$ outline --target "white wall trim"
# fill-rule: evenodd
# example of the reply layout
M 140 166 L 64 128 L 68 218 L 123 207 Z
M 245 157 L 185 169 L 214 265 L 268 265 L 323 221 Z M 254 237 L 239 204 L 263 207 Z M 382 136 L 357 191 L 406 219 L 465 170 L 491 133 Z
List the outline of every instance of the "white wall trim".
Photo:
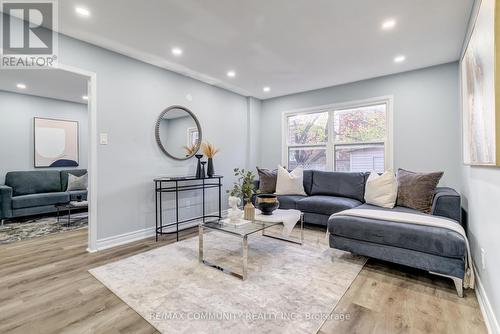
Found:
M 148 228 L 126 233 L 97 240 L 96 246 L 96 250 L 90 250 L 91 252 L 104 250 L 115 247 L 121 245 L 155 236 L 155 227 L 148 227 Z
M 155 226 L 150 227 L 130 232 L 97 240 L 96 244 L 96 248 L 88 251 L 90 252 L 94 252 L 103 250 L 130 243 L 132 242 L 141 240 L 155 236 Z M 185 225 L 195 226 L 201 222 L 201 220 L 196 220 Z M 218 215 L 218 212 L 214 212 L 207 215 Z M 227 210 L 223 210 L 222 213 L 223 217 L 227 212 Z
M 281 119 L 281 165 L 287 167 L 288 163 L 287 127 L 287 119 L 289 116 L 302 115 L 312 113 L 325 112 L 329 112 L 328 129 L 330 134 L 333 134 L 333 121 L 332 116 L 334 110 L 361 107 L 377 104 L 385 103 L 387 107 L 386 112 L 386 137 L 384 142 L 385 146 L 385 170 L 393 170 L 394 166 L 394 95 L 386 95 L 384 96 L 374 97 L 360 100 L 348 101 L 330 104 L 290 110 L 282 112 Z M 329 152 L 333 154 L 333 141 L 332 136 L 329 136 L 326 146 L 327 156 L 327 170 L 331 171 L 334 169 L 333 158 Z M 315 145 L 303 145 L 309 147 Z
M 475 280 L 475 285 L 476 283 L 475 291 L 478 301 L 487 329 L 489 334 L 500 334 L 500 328 L 499 323 L 495 315 L 491 304 L 488 298 L 485 290 L 475 265 L 474 264 Z
M 92 252 L 97 250 L 97 217 L 98 204 L 97 189 L 98 185 L 97 178 L 97 167 L 97 100 L 96 73 L 91 71 L 86 70 L 68 65 L 59 63 L 57 69 L 62 70 L 84 76 L 88 78 L 88 109 L 89 115 L 88 130 L 89 128 L 88 164 L 87 168 L 89 176 L 88 194 L 89 206 L 88 245 L 87 251 Z

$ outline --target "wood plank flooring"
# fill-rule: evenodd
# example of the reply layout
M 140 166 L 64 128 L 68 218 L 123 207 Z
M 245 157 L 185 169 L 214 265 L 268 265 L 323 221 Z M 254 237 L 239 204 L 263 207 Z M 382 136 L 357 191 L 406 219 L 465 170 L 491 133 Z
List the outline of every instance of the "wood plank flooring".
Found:
M 156 244 L 152 238 L 96 253 L 86 253 L 87 231 L 83 229 L 0 246 L 0 333 L 158 333 L 153 327 L 87 272 L 91 268 L 174 242 L 174 237 L 166 237 Z M 320 330 L 320 334 L 344 333 L 487 333 L 474 292 L 467 290 L 464 298 L 458 298 L 451 281 L 407 268 L 378 261 L 370 260 L 334 310 L 334 315 L 348 317 L 348 320 L 328 319 Z M 184 232 L 182 238 L 196 236 L 196 229 Z

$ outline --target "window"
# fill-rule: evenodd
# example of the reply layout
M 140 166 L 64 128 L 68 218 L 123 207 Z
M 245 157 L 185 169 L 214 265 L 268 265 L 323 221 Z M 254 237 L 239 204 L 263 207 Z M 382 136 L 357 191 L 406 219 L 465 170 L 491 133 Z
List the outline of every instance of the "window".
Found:
M 300 112 L 285 113 L 284 122 L 285 128 L 283 154 L 283 161 L 290 170 L 300 165 L 306 169 L 345 171 L 374 171 L 381 172 L 392 167 L 391 143 L 389 142 L 390 134 L 390 114 L 391 98 L 383 98 L 363 102 L 329 106 L 319 109 Z
M 196 146 L 199 140 L 199 135 L 198 128 L 196 127 L 192 127 L 187 129 L 187 147 Z
M 327 163 L 327 156 L 326 152 L 328 137 L 328 112 L 321 112 L 317 113 L 300 114 L 287 117 L 287 165 L 290 170 L 298 166 L 302 166 L 306 169 L 312 169 L 325 170 Z
M 384 172 L 385 168 L 385 154 L 386 122 L 386 103 L 375 105 L 337 110 L 332 110 L 333 118 L 334 140 L 333 144 L 334 156 L 334 165 L 336 171 L 352 171 L 358 172 L 371 171 Z

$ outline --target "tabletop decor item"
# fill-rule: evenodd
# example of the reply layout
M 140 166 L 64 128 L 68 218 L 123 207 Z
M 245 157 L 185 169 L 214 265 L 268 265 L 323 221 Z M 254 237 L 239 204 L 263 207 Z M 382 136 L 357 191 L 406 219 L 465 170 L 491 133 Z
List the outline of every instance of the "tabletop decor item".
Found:
M 201 167 L 200 178 L 206 178 L 205 167 L 205 166 L 207 163 L 206 161 L 202 161 L 201 163 Z
M 247 220 L 253 221 L 255 218 L 255 208 L 251 201 L 250 201 L 246 203 L 244 207 L 244 219 Z
M 241 198 L 233 196 L 228 197 L 228 203 L 230 207 L 228 211 L 228 217 L 230 221 L 237 221 L 241 219 L 243 215 L 243 214 L 242 210 L 237 207 L 242 204 L 241 203 Z
M 201 175 L 201 158 L 204 156 L 201 154 L 196 154 L 195 156 L 197 160 L 197 162 L 196 175 L 195 173 L 196 178 L 202 178 Z
M 242 198 L 245 204 L 244 209 L 244 219 L 249 220 L 253 220 L 255 217 L 255 208 L 252 203 L 252 196 L 256 193 L 255 189 L 254 180 L 255 176 L 252 171 L 248 171 L 244 169 L 234 168 L 234 176 L 237 177 L 237 182 L 235 182 L 231 191 L 228 191 L 231 196 Z
M 193 156 L 195 152 L 199 149 L 198 148 L 195 144 L 192 144 L 188 145 L 184 145 L 183 147 L 186 152 L 186 157 Z
M 276 210 L 279 206 L 279 202 L 276 195 L 270 194 L 259 194 L 258 196 L 257 194 L 255 201 L 256 205 L 254 206 L 261 211 L 263 215 L 272 215 L 274 210 Z
M 215 174 L 213 162 L 213 157 L 220 151 L 214 145 L 208 142 L 204 142 L 203 144 L 202 142 L 202 150 L 205 156 L 207 156 L 208 160 L 207 173 L 208 177 L 212 177 Z

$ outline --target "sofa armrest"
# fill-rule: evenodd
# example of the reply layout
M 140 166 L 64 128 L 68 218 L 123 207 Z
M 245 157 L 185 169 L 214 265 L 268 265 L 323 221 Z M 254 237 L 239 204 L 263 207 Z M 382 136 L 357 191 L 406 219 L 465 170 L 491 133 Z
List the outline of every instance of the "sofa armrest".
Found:
M 12 196 L 13 192 L 12 188 L 4 185 L 0 185 L 0 219 L 3 219 L 12 217 Z
M 445 187 L 437 187 L 433 200 L 431 214 L 436 216 L 440 216 L 452 219 L 462 224 L 461 217 L 461 199 L 460 194 L 451 188 Z

